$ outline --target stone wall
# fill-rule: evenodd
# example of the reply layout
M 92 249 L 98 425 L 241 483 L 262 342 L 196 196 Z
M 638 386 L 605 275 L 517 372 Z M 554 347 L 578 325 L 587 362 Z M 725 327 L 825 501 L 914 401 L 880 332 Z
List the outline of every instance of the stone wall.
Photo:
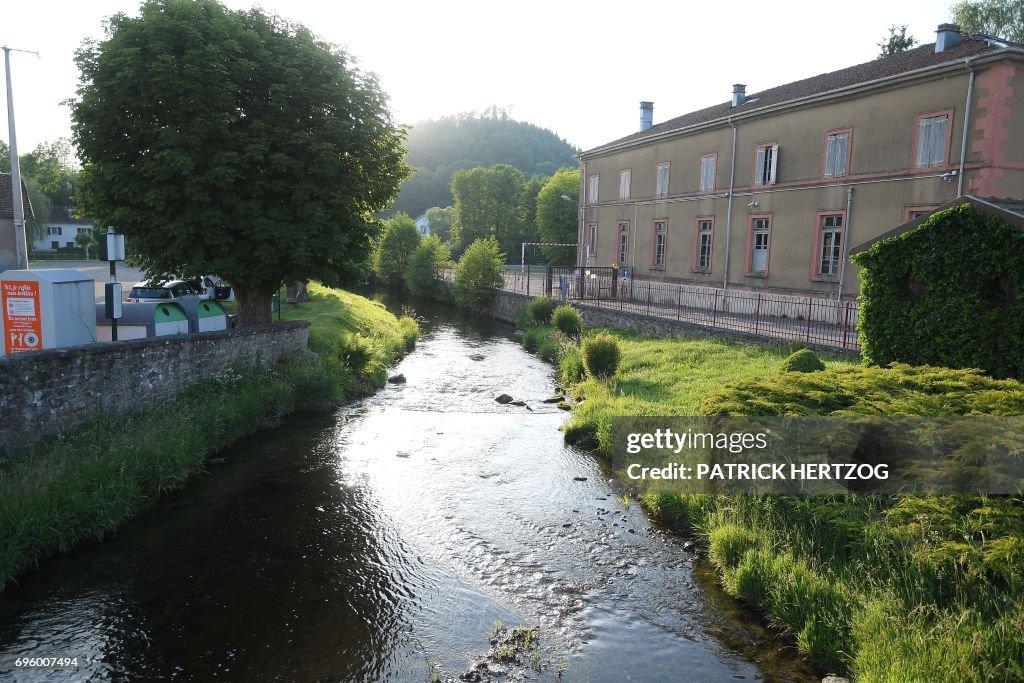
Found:
M 797 342 L 780 338 L 773 338 L 714 327 L 708 327 L 657 316 L 650 316 L 591 305 L 577 301 L 569 302 L 581 311 L 586 325 L 596 327 L 611 327 L 658 337 L 685 336 L 690 337 L 725 338 L 747 343 L 753 343 L 773 348 L 788 349 L 798 345 L 807 347 L 826 355 L 847 357 L 856 353 L 829 346 Z M 515 324 L 533 296 L 498 290 L 494 308 L 495 318 Z
M 141 410 L 171 400 L 181 391 L 203 379 L 232 367 L 257 365 L 269 367 L 286 357 L 301 353 L 307 348 L 309 322 L 290 321 L 271 325 L 204 333 L 91 344 L 81 346 L 21 353 L 0 357 L 0 414 L 4 422 L 0 430 L 0 454 L 26 447 L 48 435 L 72 429 L 100 415 L 117 415 Z

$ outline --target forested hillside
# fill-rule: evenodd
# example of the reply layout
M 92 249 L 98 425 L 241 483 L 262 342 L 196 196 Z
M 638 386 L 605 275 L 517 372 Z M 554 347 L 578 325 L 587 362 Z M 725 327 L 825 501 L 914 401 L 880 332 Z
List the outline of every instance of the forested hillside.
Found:
M 577 150 L 554 133 L 529 123 L 512 120 L 505 111 L 493 107 L 482 114 L 461 114 L 418 123 L 410 129 L 407 141 L 408 155 L 407 162 L 416 169 L 415 175 L 402 186 L 401 192 L 393 206 L 393 211 L 403 211 L 414 217 L 435 206 L 444 207 L 453 203 L 450 187 L 452 174 L 459 169 L 508 164 L 520 170 L 527 178 L 534 175 L 549 176 L 561 167 L 574 167 L 578 164 L 572 156 Z

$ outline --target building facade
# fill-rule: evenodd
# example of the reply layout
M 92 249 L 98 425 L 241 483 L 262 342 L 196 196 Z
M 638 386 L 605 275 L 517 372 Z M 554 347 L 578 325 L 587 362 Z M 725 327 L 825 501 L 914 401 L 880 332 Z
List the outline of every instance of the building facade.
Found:
M 51 209 L 49 217 L 45 225 L 45 232 L 34 237 L 30 248 L 35 252 L 46 252 L 64 249 L 79 248 L 76 238 L 79 234 L 94 232 L 96 226 L 88 220 L 74 217 L 68 207 L 55 206 Z
M 1024 46 L 988 38 L 961 35 L 958 26 L 941 25 L 937 42 L 871 62 L 748 95 L 742 85 L 734 86 L 733 100 L 652 126 L 652 103 L 641 103 L 641 131 L 581 154 L 580 264 L 626 268 L 632 277 L 690 284 L 846 298 L 856 296 L 859 286 L 857 270 L 848 260 L 848 246 L 868 240 L 963 194 L 1024 197 Z

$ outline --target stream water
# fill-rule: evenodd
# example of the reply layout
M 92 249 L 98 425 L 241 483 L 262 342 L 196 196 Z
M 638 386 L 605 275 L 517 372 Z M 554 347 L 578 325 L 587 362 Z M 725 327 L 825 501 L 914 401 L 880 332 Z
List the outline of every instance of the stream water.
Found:
M 240 442 L 187 486 L 124 526 L 115 536 L 47 562 L 0 595 L 0 681 L 426 681 L 455 679 L 486 655 L 494 623 L 537 626 L 541 656 L 492 680 L 641 681 L 816 680 L 808 667 L 718 590 L 708 568 L 676 536 L 655 527 L 591 456 L 564 446 L 559 429 L 568 415 L 543 401 L 556 390 L 551 367 L 523 351 L 507 328 L 438 315 L 429 320 L 417 349 L 396 368 L 409 380 L 329 415 L 290 417 L 283 425 Z M 11 666 L 13 656 L 78 657 L 78 670 L 16 669 Z M 525 401 L 529 408 L 499 405 L 493 399 L 503 392 Z

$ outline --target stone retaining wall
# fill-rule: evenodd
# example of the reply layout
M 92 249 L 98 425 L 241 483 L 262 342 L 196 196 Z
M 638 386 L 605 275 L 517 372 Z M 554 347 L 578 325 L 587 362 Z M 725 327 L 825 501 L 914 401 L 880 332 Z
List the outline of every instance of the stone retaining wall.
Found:
M 91 344 L 82 346 L 21 353 L 0 357 L 0 454 L 26 447 L 46 436 L 72 429 L 102 414 L 115 415 L 139 411 L 171 400 L 183 390 L 201 380 L 232 367 L 258 365 L 269 368 L 282 359 L 306 351 L 309 323 L 305 321 L 290 321 L 271 325 L 204 333 Z

